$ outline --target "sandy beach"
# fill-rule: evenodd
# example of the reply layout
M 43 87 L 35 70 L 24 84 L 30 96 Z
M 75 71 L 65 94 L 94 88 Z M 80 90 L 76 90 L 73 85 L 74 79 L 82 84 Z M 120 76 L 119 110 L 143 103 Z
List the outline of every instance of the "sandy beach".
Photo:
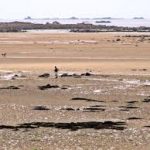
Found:
M 66 33 L 26 32 L 24 33 L 0 33 L 0 53 L 7 53 L 7 56 L 0 56 L 0 132 L 0 150 L 65 150 L 123 150 L 148 150 L 150 146 L 150 90 L 150 33 Z M 59 78 L 56 79 L 54 75 L 54 66 L 59 67 Z

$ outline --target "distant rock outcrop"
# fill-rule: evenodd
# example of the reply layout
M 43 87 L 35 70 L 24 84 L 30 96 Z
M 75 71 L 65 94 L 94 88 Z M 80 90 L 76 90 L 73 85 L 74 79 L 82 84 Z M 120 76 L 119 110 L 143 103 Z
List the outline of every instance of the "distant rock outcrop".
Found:
M 28 15 L 27 17 L 23 19 L 28 20 L 33 19 L 29 16 Z

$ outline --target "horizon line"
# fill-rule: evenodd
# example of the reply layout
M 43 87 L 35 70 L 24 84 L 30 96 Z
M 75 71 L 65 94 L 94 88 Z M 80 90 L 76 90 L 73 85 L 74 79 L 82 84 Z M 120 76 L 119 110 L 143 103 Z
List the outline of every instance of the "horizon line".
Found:
M 8 20 L 6 19 L 11 20 L 22 20 L 20 19 L 27 20 L 31 20 L 46 19 L 44 20 L 49 19 L 75 19 L 73 20 L 82 19 L 134 19 L 137 20 L 135 19 L 139 20 L 142 19 L 140 20 L 145 19 L 150 19 L 150 18 L 146 17 L 140 17 L 142 16 L 137 17 L 139 16 L 131 17 L 78 17 L 74 16 L 70 17 L 38 17 L 40 18 L 36 17 L 27 16 L 23 18 L 0 18 L 0 20 Z

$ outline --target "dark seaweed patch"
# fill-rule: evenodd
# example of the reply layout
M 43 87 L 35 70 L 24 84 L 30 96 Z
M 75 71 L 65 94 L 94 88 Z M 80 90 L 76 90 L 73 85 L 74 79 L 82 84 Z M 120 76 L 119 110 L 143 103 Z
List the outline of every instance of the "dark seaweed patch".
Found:
M 57 85 L 52 85 L 48 84 L 43 86 L 39 86 L 37 87 L 41 90 L 45 90 L 53 88 L 59 88 L 59 86 Z
M 15 86 L 9 86 L 7 87 L 1 87 L 0 89 L 16 89 L 14 90 L 19 89 L 21 89 L 19 87 Z
M 134 117 L 130 117 L 126 119 L 129 120 L 140 120 L 144 118 Z
M 72 98 L 71 100 L 83 100 L 89 102 L 105 102 L 103 101 L 102 101 L 91 99 L 78 97 L 74 97 L 76 98 Z
M 116 122 L 110 121 L 107 121 L 103 122 L 78 122 L 62 123 L 46 122 L 37 122 L 25 123 L 14 126 L 10 125 L 0 125 L 0 130 L 5 129 L 16 131 L 20 130 L 21 129 L 25 129 L 27 131 L 26 129 L 35 129 L 40 127 L 45 128 L 51 128 L 64 129 L 68 129 L 72 131 L 75 131 L 81 129 L 97 129 L 95 130 L 103 129 L 107 129 L 122 130 L 126 129 L 126 123 L 124 122 Z
M 45 106 L 35 106 L 34 105 L 33 110 L 48 110 L 50 109 Z

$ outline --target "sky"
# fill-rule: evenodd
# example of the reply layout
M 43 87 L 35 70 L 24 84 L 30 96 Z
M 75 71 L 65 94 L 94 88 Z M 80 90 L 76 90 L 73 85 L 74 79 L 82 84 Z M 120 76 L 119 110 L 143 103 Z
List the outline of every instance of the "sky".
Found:
M 150 18 L 150 10 L 149 8 L 150 4 L 150 0 L 0 0 L 0 18 L 3 19 L 21 19 L 30 16 L 33 18 L 56 18 L 54 17 L 62 18 L 66 18 L 74 16 L 80 18 L 84 17 L 89 18 L 110 17 L 119 18 L 128 18 L 139 17 Z

